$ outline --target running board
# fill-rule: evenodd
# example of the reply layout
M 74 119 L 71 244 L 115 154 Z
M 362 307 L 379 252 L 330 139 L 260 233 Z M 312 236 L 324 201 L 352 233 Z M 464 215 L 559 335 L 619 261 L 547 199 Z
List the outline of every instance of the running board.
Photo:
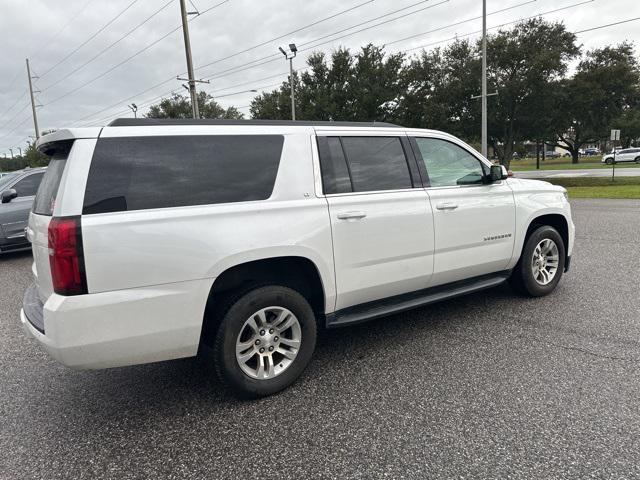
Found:
M 425 306 L 434 303 L 486 289 L 499 285 L 509 278 L 511 271 L 505 271 L 473 278 L 387 298 L 350 307 L 326 315 L 326 328 L 333 328 L 358 323 Z

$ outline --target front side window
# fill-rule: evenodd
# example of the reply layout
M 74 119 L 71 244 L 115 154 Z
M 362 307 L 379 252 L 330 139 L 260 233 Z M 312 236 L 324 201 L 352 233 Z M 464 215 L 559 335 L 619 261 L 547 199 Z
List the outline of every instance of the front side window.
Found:
M 42 180 L 44 173 L 39 173 L 35 174 L 32 174 L 24 178 L 16 183 L 13 187 L 16 191 L 19 197 L 27 197 L 36 195 L 39 186 Z
M 431 187 L 449 186 L 482 184 L 486 173 L 484 167 L 477 158 L 459 146 L 448 141 L 435 138 L 415 138 L 421 156 L 428 174 Z
M 283 135 L 209 135 L 205 136 L 176 136 L 105 138 L 98 140 L 91 165 L 85 194 L 83 214 L 89 214 L 173 207 L 264 200 L 271 196 L 274 186 L 284 142 Z

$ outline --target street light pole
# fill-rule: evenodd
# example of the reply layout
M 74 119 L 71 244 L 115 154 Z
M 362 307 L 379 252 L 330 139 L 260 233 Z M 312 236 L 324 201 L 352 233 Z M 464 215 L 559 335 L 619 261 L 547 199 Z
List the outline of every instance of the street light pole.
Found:
M 193 67 L 191 50 L 187 14 L 185 0 L 180 0 L 181 15 L 184 40 L 187 65 L 188 83 L 192 106 L 192 114 L 194 119 L 199 118 L 199 111 L 197 99 L 196 84 Z
M 131 103 L 133 104 L 128 105 L 128 108 L 130 108 L 134 114 L 134 118 L 137 118 L 137 112 L 138 108 L 136 104 L 135 103 Z
M 483 0 L 483 10 L 482 33 L 482 81 L 481 104 L 482 113 L 481 128 L 481 152 L 484 157 L 487 157 L 488 153 L 487 140 L 488 142 L 487 125 L 487 68 L 486 35 L 486 0 Z
M 289 80 L 290 82 L 291 109 L 292 115 L 292 120 L 296 121 L 295 108 L 295 94 L 293 72 L 293 60 L 297 53 L 297 48 L 294 43 L 290 43 L 288 52 L 281 47 L 278 48 L 285 57 L 285 58 L 289 60 L 290 72 Z
M 290 66 L 290 80 L 291 98 L 291 102 L 292 120 L 296 121 L 295 120 L 296 118 L 295 111 L 295 95 L 293 77 L 293 68 L 292 61 L 293 63 L 293 58 L 292 56 L 289 60 Z

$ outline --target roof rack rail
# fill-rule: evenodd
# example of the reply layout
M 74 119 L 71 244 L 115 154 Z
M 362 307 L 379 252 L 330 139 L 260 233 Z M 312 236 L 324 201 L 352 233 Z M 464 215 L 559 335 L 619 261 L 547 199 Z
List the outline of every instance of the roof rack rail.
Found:
M 401 126 L 389 123 L 376 121 L 370 122 L 325 121 L 262 120 L 206 119 L 167 119 L 145 118 L 119 118 L 114 120 L 107 125 L 111 127 L 132 126 L 174 125 L 251 125 L 274 126 L 325 126 L 348 127 L 401 127 Z

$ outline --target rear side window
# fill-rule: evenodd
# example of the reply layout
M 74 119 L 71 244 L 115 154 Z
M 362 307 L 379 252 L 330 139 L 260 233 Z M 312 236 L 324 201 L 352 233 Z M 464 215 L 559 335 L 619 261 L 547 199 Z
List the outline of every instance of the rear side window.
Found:
M 346 161 L 339 137 L 317 137 L 321 166 L 323 186 L 323 190 L 325 194 L 329 194 L 344 193 L 353 191 L 350 177 Z
M 40 185 L 34 202 L 33 211 L 35 214 L 51 216 L 53 212 L 59 187 L 63 172 L 67 162 L 66 158 L 56 158 L 52 158 L 42 181 Z
M 391 190 L 413 188 L 412 179 L 402 143 L 398 137 L 318 137 L 318 143 L 323 182 L 324 194 Z
M 399 138 L 395 137 L 342 137 L 342 143 L 349 167 L 354 192 L 402 189 L 412 188 L 411 176 L 403 148 Z
M 160 208 L 262 200 L 269 198 L 273 190 L 283 146 L 284 139 L 283 135 L 218 135 L 214 136 L 177 136 L 106 138 L 98 140 L 91 165 L 85 195 L 83 213 L 88 214 Z

